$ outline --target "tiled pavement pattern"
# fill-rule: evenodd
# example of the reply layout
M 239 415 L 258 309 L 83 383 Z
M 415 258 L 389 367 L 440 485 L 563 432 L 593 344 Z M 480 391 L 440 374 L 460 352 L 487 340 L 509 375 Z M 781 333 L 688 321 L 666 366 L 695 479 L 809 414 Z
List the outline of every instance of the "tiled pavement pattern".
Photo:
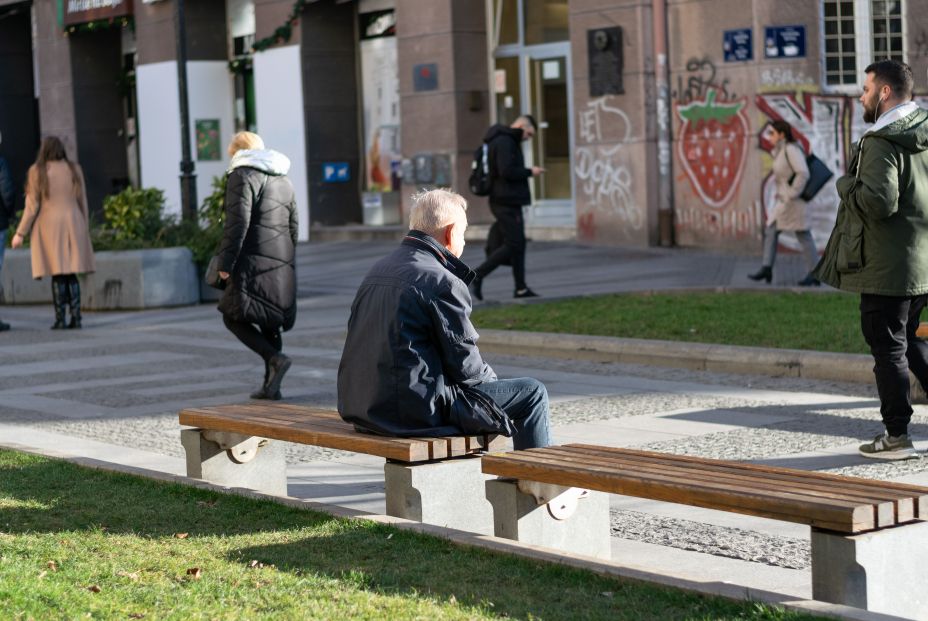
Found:
M 0 336 L 0 440 L 27 444 L 48 443 L 121 461 L 139 459 L 169 471 L 183 469 L 176 414 L 182 407 L 244 401 L 264 373 L 260 361 L 225 331 L 214 306 L 203 306 L 140 312 L 85 313 L 84 331 L 50 331 L 50 307 L 4 307 L 0 314 L 14 329 Z M 683 370 L 553 359 L 492 356 L 490 362 L 501 376 L 534 376 L 544 381 L 552 397 L 552 419 L 556 440 L 614 445 L 834 471 L 869 477 L 928 482 L 928 459 L 898 464 L 868 462 L 856 455 L 856 444 L 880 431 L 873 386 L 714 374 Z M 634 499 L 613 497 L 614 555 L 623 562 L 678 569 L 690 565 L 707 572 L 707 559 L 741 559 L 722 562 L 718 575 L 756 575 L 760 585 L 803 593 L 807 586 L 808 532 L 804 527 Z M 295 361 L 282 389 L 288 401 L 330 407 L 336 405 L 335 378 L 351 298 L 367 267 L 393 246 L 388 242 L 338 243 L 302 245 L 299 252 L 300 301 L 297 328 L 284 336 L 285 350 Z M 548 297 L 630 290 L 751 285 L 745 277 L 757 260 L 677 250 L 627 250 L 588 248 L 565 243 L 535 243 L 529 248 L 529 284 Z M 292 446 L 288 455 L 292 463 L 291 494 L 383 512 L 381 460 L 326 449 Z M 508 301 L 511 294 L 509 271 L 499 271 L 484 284 L 487 299 Z M 785 256 L 777 279 L 788 283 L 802 276 L 795 257 Z M 913 430 L 917 438 L 928 437 L 928 409 L 919 405 Z M 464 259 L 476 264 L 479 248 L 469 247 Z

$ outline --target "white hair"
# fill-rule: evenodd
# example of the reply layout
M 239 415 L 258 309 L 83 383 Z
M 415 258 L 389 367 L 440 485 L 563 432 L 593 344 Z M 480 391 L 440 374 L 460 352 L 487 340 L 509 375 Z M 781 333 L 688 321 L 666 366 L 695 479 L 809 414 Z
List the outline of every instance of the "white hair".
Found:
M 466 218 L 467 203 L 463 196 L 448 190 L 440 189 L 434 189 L 421 192 L 413 196 L 413 204 L 410 215 L 410 228 L 421 231 L 433 237 L 438 238 L 442 230 L 462 217 Z

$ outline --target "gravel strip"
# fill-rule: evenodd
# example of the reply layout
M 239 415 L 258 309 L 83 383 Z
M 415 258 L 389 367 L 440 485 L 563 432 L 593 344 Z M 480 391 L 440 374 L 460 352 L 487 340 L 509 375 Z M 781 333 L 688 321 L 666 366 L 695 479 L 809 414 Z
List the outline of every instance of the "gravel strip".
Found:
M 810 541 L 793 538 L 770 536 L 737 528 L 725 527 L 631 511 L 610 512 L 612 536 L 642 542 L 791 569 L 807 569 L 811 565 Z

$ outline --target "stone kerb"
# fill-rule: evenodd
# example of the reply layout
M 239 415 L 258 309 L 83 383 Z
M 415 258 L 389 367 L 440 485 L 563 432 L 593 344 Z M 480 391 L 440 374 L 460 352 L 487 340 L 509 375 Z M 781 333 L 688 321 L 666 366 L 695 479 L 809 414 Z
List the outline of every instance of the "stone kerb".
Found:
M 83 306 L 89 310 L 139 309 L 197 304 L 200 299 L 199 276 L 190 251 L 186 246 L 173 248 L 95 252 L 97 271 L 81 277 Z M 30 250 L 7 250 L 2 271 L 3 301 L 7 304 L 40 304 L 51 303 L 51 287 L 49 278 L 32 279 Z

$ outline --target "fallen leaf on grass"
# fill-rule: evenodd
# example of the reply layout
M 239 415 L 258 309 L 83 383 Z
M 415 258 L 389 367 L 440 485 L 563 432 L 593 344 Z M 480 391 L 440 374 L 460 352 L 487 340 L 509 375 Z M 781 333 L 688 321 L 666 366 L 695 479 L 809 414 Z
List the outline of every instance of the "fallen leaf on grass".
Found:
M 128 616 L 133 619 L 141 619 L 145 617 L 145 613 L 130 613 Z
M 54 572 L 57 571 L 58 567 L 56 562 L 52 560 L 53 561 L 48 561 L 47 564 L 48 569 Z
M 256 560 L 252 560 L 247 567 L 252 568 L 264 568 L 264 564 Z
M 192 579 L 197 580 L 201 579 L 202 575 L 202 570 L 197 567 L 193 567 L 195 568 L 190 568 L 186 570 L 186 575 L 191 576 Z
M 178 539 L 185 539 L 189 537 L 189 533 L 183 532 L 185 533 L 176 533 L 175 532 L 174 537 Z
M 197 505 L 202 507 L 213 508 L 218 502 L 218 498 L 217 500 L 209 501 L 197 501 Z
M 387 540 L 392 539 L 393 535 L 393 533 L 389 533 L 391 534 L 388 534 L 386 538 Z
M 611 591 L 607 591 L 601 593 L 602 596 L 611 598 L 615 594 Z
M 97 585 L 93 585 L 86 587 L 88 590 L 94 593 L 100 593 L 102 589 Z
M 123 571 L 116 572 L 118 576 L 128 578 L 133 581 L 138 581 L 140 577 L 138 573 L 133 572 L 131 573 Z
M 37 578 L 40 579 L 44 578 L 47 574 L 48 572 L 43 570 L 40 574 L 38 574 Z

